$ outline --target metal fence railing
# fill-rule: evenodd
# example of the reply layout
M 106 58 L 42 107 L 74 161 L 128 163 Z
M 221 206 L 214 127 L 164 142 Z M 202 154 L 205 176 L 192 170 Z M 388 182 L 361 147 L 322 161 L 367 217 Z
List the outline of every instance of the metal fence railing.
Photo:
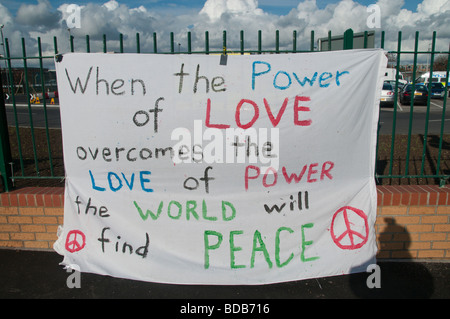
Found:
M 450 47 L 443 50 L 436 50 L 436 44 L 439 39 L 434 31 L 427 50 L 419 50 L 419 32 L 415 32 L 413 49 L 402 49 L 402 31 L 398 32 L 395 48 L 385 48 L 386 34 L 382 31 L 377 39 L 378 47 L 385 49 L 395 74 L 393 85 L 394 102 L 392 108 L 382 109 L 378 135 L 376 176 L 378 184 L 444 184 L 450 176 L 450 136 L 446 121 L 450 121 L 446 108 L 448 96 L 447 85 L 450 63 Z M 54 57 L 60 53 L 58 40 L 54 36 L 52 49 L 46 42 L 46 54 L 43 53 L 41 38 L 37 38 L 37 48 L 33 46 L 35 53 L 28 56 L 25 40 L 12 44 L 6 38 L 3 44 L 4 54 L 0 59 L 0 85 L 3 89 L 3 93 L 0 97 L 0 173 L 3 184 L 0 191 L 7 191 L 22 185 L 58 185 L 64 178 L 64 170 L 57 90 L 53 64 Z M 186 43 L 181 51 L 181 44 L 174 39 L 174 33 L 170 33 L 170 37 L 161 48 L 157 34 L 153 32 L 151 53 L 166 54 L 274 54 L 312 52 L 317 51 L 315 33 L 311 30 L 311 36 L 304 49 L 300 49 L 297 32 L 293 31 L 290 44 L 281 44 L 279 31 L 263 40 L 274 44 L 272 48 L 263 47 L 262 31 L 258 32 L 256 41 L 252 47 L 245 47 L 244 32 L 240 31 L 238 44 L 227 45 L 227 33 L 223 30 L 222 39 L 211 44 L 208 30 L 200 46 L 198 38 L 194 49 L 191 32 L 187 33 Z M 409 73 L 413 93 L 419 85 L 417 79 L 425 70 L 432 74 L 436 71 L 435 62 L 437 58 L 445 62 L 439 67 L 444 74 L 445 93 L 439 101 L 432 99 L 431 91 L 433 80 L 426 84 L 429 92 L 424 107 L 416 106 L 413 99 L 408 103 L 399 103 L 402 71 Z M 68 42 L 64 41 L 70 52 L 91 52 L 92 41 L 87 34 L 84 39 L 76 39 L 71 35 Z M 111 48 L 117 53 L 124 53 L 124 38 L 121 33 L 117 40 L 107 40 L 105 34 L 100 41 L 102 52 L 108 53 Z M 342 49 L 353 49 L 354 32 L 350 29 L 343 34 Z M 141 53 L 141 42 L 139 32 L 136 36 L 134 48 L 126 48 L 127 52 Z M 321 50 L 331 50 L 332 35 L 330 31 L 323 39 L 326 47 Z M 363 49 L 368 47 L 370 32 L 363 32 Z M 426 58 L 427 64 L 419 62 Z M 16 49 L 11 52 L 11 45 Z

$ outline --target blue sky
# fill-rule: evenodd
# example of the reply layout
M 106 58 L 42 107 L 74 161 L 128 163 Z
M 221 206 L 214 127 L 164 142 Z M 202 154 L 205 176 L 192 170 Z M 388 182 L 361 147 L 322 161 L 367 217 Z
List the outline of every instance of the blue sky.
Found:
M 200 10 L 203 6 L 206 0 L 133 0 L 131 1 L 120 1 L 118 2 L 126 4 L 130 7 L 138 7 L 142 5 L 150 10 L 172 10 L 176 7 L 189 8 L 189 9 Z M 300 0 L 258 0 L 259 8 L 263 9 L 266 12 L 278 15 L 286 15 L 302 1 Z M 22 4 L 36 4 L 38 0 L 27 0 L 23 1 L 11 0 L 1 0 L 0 2 L 12 12 L 15 13 Z M 93 3 L 102 4 L 108 0 L 103 1 L 93 0 L 89 1 L 69 0 L 49 0 L 53 8 L 57 8 L 64 3 L 68 4 L 75 3 L 73 4 L 83 5 L 87 3 Z M 421 0 L 405 0 L 404 8 L 414 12 Z M 319 9 L 325 8 L 328 4 L 341 2 L 339 0 L 317 0 L 316 2 Z M 366 6 L 377 2 L 375 0 L 353 0 L 356 2 Z
M 263 9 L 268 12 L 271 12 L 275 14 L 284 15 L 288 13 L 291 9 L 296 7 L 301 0 L 259 0 L 259 7 Z M 417 5 L 423 1 L 417 0 L 406 0 L 405 3 L 404 8 L 412 11 L 416 11 Z M 328 4 L 341 2 L 337 0 L 317 0 L 316 2 L 319 9 L 325 8 Z M 353 0 L 356 2 L 361 4 L 365 6 L 376 3 L 376 0 Z

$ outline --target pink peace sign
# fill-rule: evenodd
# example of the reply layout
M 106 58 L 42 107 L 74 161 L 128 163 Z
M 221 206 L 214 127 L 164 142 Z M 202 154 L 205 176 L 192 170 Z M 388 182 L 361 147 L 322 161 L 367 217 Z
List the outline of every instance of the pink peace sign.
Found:
M 65 246 L 66 250 L 72 253 L 75 252 L 82 250 L 85 246 L 86 242 L 86 238 L 83 232 L 82 232 L 78 230 L 72 230 L 67 234 Z
M 345 206 L 336 211 L 333 217 L 331 225 L 331 236 L 335 244 L 341 249 L 352 250 L 360 248 L 368 241 L 369 230 L 367 216 L 363 211 L 353 207 Z

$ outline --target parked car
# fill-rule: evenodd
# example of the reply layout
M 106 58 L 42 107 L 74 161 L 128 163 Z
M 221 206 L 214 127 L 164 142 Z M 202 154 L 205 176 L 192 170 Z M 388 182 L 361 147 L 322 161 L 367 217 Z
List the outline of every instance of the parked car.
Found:
M 395 90 L 396 81 L 394 80 L 385 80 L 384 83 L 389 83 L 391 84 L 393 89 Z M 403 87 L 405 84 L 406 83 L 398 82 L 397 86 L 398 88 L 399 93 Z
M 380 100 L 380 105 L 386 105 L 393 106 L 394 102 L 395 92 L 395 83 L 393 87 L 392 83 L 385 81 L 382 88 Z
M 431 98 L 443 98 L 445 94 L 446 91 L 444 86 L 442 83 L 438 82 L 434 82 L 432 83 L 431 84 Z
M 412 93 L 412 84 L 406 84 L 402 89 L 400 93 L 400 103 L 406 105 L 410 104 L 411 100 L 411 97 L 413 97 L 414 104 L 424 104 L 424 106 L 427 102 L 428 96 L 428 90 L 426 86 L 421 84 L 416 84 L 414 93 Z

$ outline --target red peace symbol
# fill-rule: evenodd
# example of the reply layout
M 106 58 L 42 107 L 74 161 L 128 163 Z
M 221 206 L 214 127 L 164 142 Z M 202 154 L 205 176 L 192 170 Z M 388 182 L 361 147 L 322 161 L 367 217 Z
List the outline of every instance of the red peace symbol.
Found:
M 85 246 L 86 242 L 86 239 L 85 234 L 78 230 L 73 230 L 68 233 L 66 240 L 65 246 L 66 250 L 72 253 L 75 252 L 82 250 Z
M 360 248 L 368 241 L 369 230 L 367 216 L 363 211 L 353 207 L 346 206 L 341 208 L 334 214 L 331 225 L 331 235 L 334 242 L 340 249 L 352 250 Z

